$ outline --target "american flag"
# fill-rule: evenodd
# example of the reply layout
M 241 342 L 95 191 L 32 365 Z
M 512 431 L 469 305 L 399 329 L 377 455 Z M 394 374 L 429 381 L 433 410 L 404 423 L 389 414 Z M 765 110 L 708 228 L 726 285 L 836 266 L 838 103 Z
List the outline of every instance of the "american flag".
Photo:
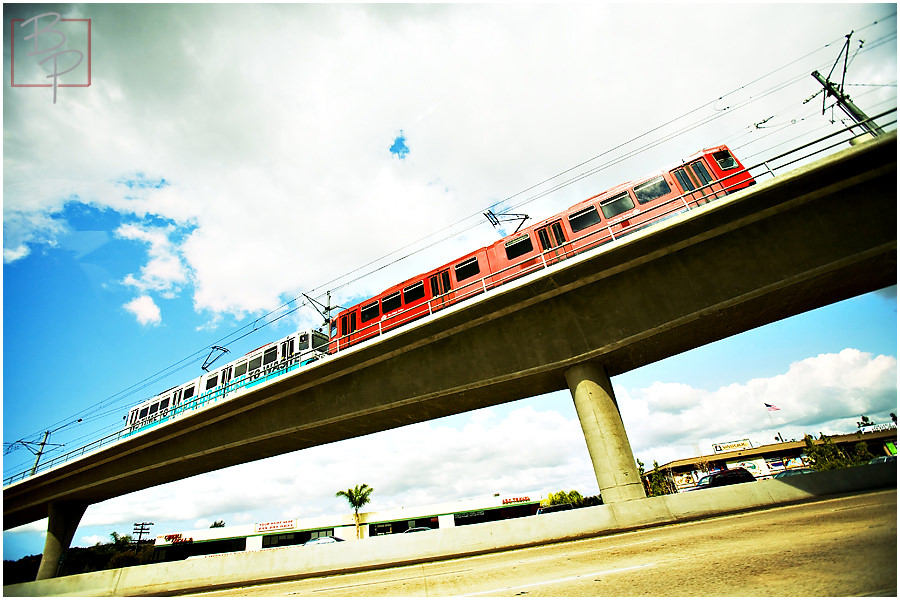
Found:
M 776 406 L 768 403 L 764 403 L 764 404 L 768 411 L 777 411 L 781 409 Z

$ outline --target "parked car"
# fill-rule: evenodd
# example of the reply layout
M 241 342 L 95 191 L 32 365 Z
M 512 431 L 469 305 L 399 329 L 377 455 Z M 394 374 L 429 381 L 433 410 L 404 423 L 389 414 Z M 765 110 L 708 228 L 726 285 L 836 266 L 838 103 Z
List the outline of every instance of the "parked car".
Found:
M 413 533 L 426 531 L 430 531 L 433 529 L 429 527 L 412 527 L 403 532 L 406 533 Z
M 757 480 L 746 468 L 739 467 L 737 468 L 724 470 L 712 473 L 702 478 L 694 489 L 705 489 L 747 482 L 752 482 Z
M 890 455 L 888 456 L 881 456 L 871 459 L 867 464 L 888 463 L 897 463 L 897 455 Z
M 313 545 L 326 544 L 340 542 L 344 541 L 343 539 L 332 536 L 323 536 L 321 537 L 313 538 L 309 540 L 303 544 L 304 546 Z
M 705 475 L 698 480 L 697 484 L 691 487 L 685 488 L 680 491 L 682 492 L 687 492 L 705 488 L 709 486 L 708 485 L 711 475 Z
M 811 468 L 805 467 L 800 467 L 796 468 L 787 469 L 777 473 L 772 477 L 775 479 L 780 479 L 792 476 L 799 475 L 816 472 L 816 470 Z
M 574 508 L 572 504 L 567 503 L 565 504 L 561 504 L 546 506 L 539 507 L 536 514 L 543 514 L 562 511 L 568 510 L 572 510 Z

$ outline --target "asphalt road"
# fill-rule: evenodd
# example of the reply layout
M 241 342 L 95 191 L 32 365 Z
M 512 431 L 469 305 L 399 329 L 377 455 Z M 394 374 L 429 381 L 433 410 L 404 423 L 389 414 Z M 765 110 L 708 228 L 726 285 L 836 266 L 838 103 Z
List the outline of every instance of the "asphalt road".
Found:
M 896 489 L 856 495 L 614 535 L 458 559 L 344 575 L 321 577 L 198 594 L 205 596 L 676 596 L 897 596 L 897 520 Z

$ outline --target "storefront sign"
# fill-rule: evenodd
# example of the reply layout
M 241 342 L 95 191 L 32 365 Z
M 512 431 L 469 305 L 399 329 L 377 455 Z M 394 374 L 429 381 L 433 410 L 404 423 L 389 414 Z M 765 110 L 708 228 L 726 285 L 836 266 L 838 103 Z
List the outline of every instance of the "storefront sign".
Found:
M 746 449 L 752 449 L 752 445 L 749 439 L 745 439 L 723 443 L 713 444 L 714 453 L 720 453 Z
M 296 528 L 294 518 L 289 520 L 284 520 L 272 522 L 258 523 L 255 526 L 255 532 L 263 532 L 294 529 Z
M 519 497 L 503 499 L 502 504 L 506 505 L 507 504 L 517 503 L 524 502 L 529 502 L 531 497 Z
M 869 433 L 881 431 L 885 431 L 897 428 L 896 424 L 891 423 L 889 424 L 878 424 L 867 426 L 860 428 L 860 433 Z

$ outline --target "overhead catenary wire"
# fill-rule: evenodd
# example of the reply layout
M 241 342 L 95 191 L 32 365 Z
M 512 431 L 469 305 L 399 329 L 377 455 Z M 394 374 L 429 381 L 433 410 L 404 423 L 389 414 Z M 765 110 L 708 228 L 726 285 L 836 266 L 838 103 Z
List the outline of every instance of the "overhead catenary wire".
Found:
M 499 203 L 506 202 L 543 185 L 664 128 L 749 86 L 815 53 L 814 51 L 764 75 L 712 101 L 708 102 L 589 159 L 575 165 L 509 196 Z M 735 106 L 730 106 L 711 117 L 701 119 L 660 140 L 656 140 L 617 158 L 555 185 L 550 189 L 529 197 L 515 206 L 521 206 L 612 166 L 698 125 L 707 123 L 728 111 L 741 107 L 753 100 L 749 99 Z M 199 361 L 200 355 L 208 351 L 208 346 L 124 390 L 111 396 L 97 405 L 85 409 L 73 416 L 83 415 L 103 408 L 110 403 L 131 395 Z M 344 279 L 338 289 L 407 258 L 418 251 L 408 252 L 393 260 L 352 279 L 345 278 L 378 263 L 384 259 L 434 237 L 432 233 L 380 258 L 367 263 L 314 289 L 318 289 Z M 297 296 L 254 321 L 223 337 L 216 343 L 233 343 L 298 310 L 299 306 L 270 321 L 264 320 L 295 302 L 301 297 Z M 452 224 L 451 229 L 473 219 L 480 221 L 480 215 L 472 214 Z M 439 243 L 457 236 L 463 231 L 456 230 L 432 243 Z M 787 82 L 769 89 L 762 97 L 793 82 Z M 251 331 L 240 335 L 236 334 L 252 327 Z M 258 325 L 262 319 L 264 325 Z M 832 44 L 826 44 L 825 49 Z
M 540 187 L 560 177 L 626 146 L 715 103 L 796 63 L 818 52 L 831 46 L 834 41 L 806 55 L 755 79 L 719 97 L 607 150 L 509 196 L 459 220 L 444 229 L 450 229 L 472 220 L 480 223 L 483 212 L 505 203 L 523 194 Z M 784 83 L 779 84 L 767 90 L 761 96 L 749 98 L 737 105 L 718 110 L 722 112 L 696 122 L 663 139 L 647 144 L 613 160 L 566 180 L 543 192 L 530 196 L 523 201 L 506 207 L 511 210 L 554 192 L 621 162 L 695 127 L 709 122 L 720 117 L 727 111 L 742 107 L 796 82 L 806 78 L 806 73 Z M 426 240 L 431 240 L 436 244 L 458 236 L 462 231 L 456 231 L 434 240 L 436 233 L 432 233 L 359 267 L 316 288 L 321 289 L 375 264 L 378 264 L 399 252 L 409 249 Z M 353 279 L 346 280 L 332 291 L 346 286 L 409 257 L 416 252 L 408 252 L 390 261 Z
M 421 245 L 428 242 L 428 247 L 453 239 L 474 227 L 482 225 L 482 212 L 529 194 L 510 208 L 520 207 L 611 167 L 676 137 L 691 129 L 709 123 L 798 82 L 807 77 L 808 73 L 794 75 L 769 87 L 757 94 L 722 108 L 717 106 L 722 100 L 732 97 L 758 83 L 798 64 L 824 50 L 844 41 L 842 37 L 766 73 L 732 90 L 681 114 L 538 182 L 530 185 L 476 212 L 461 218 L 450 224 L 315 287 L 306 293 L 316 298 L 322 298 L 326 289 L 334 292 L 410 257 L 424 249 Z M 37 436 L 70 419 L 81 417 L 86 423 L 101 420 L 119 411 L 119 407 L 132 396 L 199 362 L 208 353 L 210 345 L 196 351 L 124 389 L 21 439 Z M 216 340 L 213 345 L 233 344 L 295 313 L 307 305 L 301 294 L 284 302 L 272 310 Z M 712 115 L 705 115 L 671 133 L 661 134 L 665 129 L 682 121 L 699 112 L 711 108 L 715 111 Z M 853 58 L 897 38 L 895 32 L 857 49 Z M 897 15 L 893 13 L 855 30 L 861 32 Z M 606 161 L 579 173 L 575 172 L 608 156 Z M 643 145 L 614 155 L 620 151 L 638 142 Z M 874 86 L 887 86 L 892 84 L 868 84 Z M 655 134 L 660 134 L 658 138 L 647 140 Z M 540 189 L 555 181 L 548 189 Z M 572 173 L 562 181 L 557 180 Z M 115 428 L 115 423 L 105 429 Z

